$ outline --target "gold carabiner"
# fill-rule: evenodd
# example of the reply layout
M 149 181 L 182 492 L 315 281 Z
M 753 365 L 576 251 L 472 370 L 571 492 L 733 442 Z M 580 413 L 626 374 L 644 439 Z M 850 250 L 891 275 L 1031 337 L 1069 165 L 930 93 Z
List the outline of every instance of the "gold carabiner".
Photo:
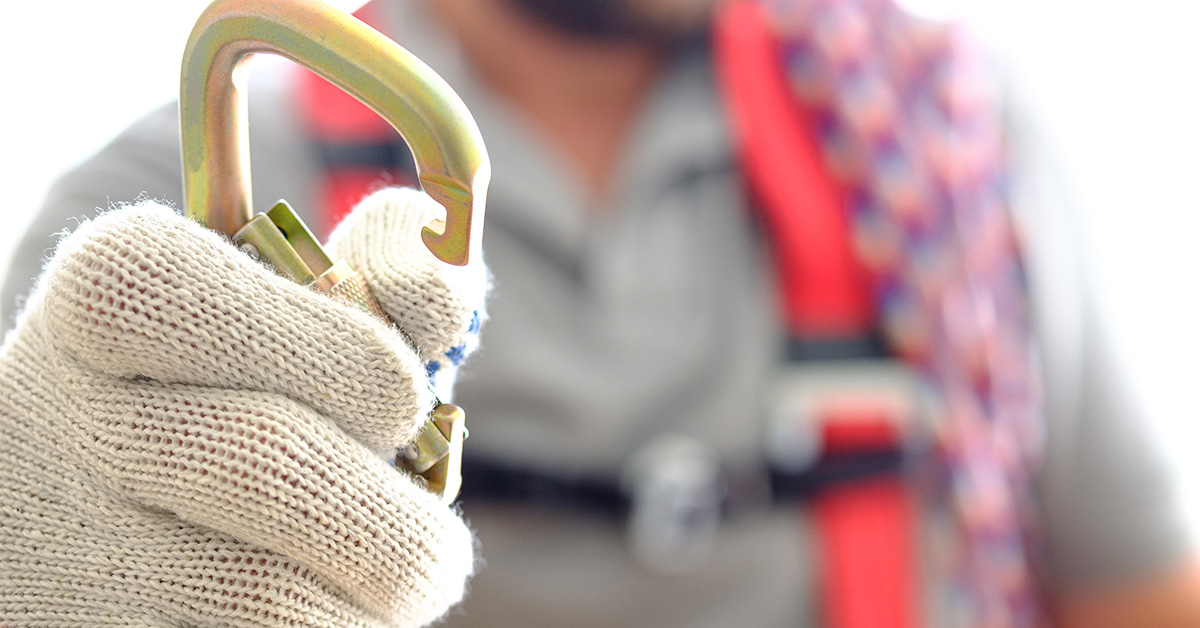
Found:
M 355 18 L 317 0 L 216 0 L 202 13 L 189 38 L 183 57 L 179 103 L 184 176 L 184 202 L 190 216 L 218 231 L 231 235 L 252 219 L 251 192 L 243 61 L 256 52 L 279 54 L 319 74 L 371 108 L 396 129 L 410 147 L 423 190 L 446 209 L 446 219 L 423 228 L 422 239 L 433 254 L 448 264 L 465 265 L 480 246 L 486 189 L 490 179 L 490 164 L 477 124 L 459 97 L 431 68 L 391 40 Z
M 287 204 L 281 201 L 267 213 L 252 216 L 248 139 L 245 123 L 245 60 L 256 52 L 280 54 L 319 74 L 369 106 L 394 127 L 410 146 L 423 190 L 446 209 L 446 220 L 436 220 L 421 231 L 424 243 L 437 258 L 449 264 L 465 265 L 479 250 L 490 165 L 476 122 L 453 90 L 424 63 L 364 23 L 316 0 L 216 0 L 202 13 L 186 45 L 181 76 L 180 115 L 185 207 L 189 217 L 230 236 L 246 252 L 270 264 L 277 272 L 311 288 L 387 319 L 363 280 L 344 260 L 331 260 Z M 449 503 L 459 491 L 462 443 L 466 436 L 462 410 L 449 404 L 439 404 L 426 419 L 418 438 L 397 456 L 398 465 L 424 478 L 430 489 Z

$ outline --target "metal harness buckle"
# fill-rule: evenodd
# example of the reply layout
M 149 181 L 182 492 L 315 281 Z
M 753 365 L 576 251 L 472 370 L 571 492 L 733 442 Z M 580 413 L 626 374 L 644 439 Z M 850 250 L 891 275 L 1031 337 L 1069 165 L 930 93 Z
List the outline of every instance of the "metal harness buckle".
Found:
M 814 363 L 791 363 L 776 379 L 769 405 L 765 450 L 771 468 L 781 473 L 798 474 L 810 469 L 822 458 L 885 450 L 909 451 L 929 442 L 933 435 L 929 397 L 924 394 L 917 374 L 900 361 L 882 358 L 864 358 Z
M 721 523 L 725 491 L 720 465 L 711 450 L 696 439 L 677 434 L 667 434 L 653 440 L 637 453 L 623 471 L 622 483 L 631 498 L 627 533 L 634 556 L 643 566 L 655 573 L 678 574 L 690 572 L 702 566 L 712 554 Z

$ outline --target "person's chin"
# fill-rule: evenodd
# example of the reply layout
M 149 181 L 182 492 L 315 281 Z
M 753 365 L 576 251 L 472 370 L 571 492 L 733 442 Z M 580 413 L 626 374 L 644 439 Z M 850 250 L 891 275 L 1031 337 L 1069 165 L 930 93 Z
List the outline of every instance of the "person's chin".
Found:
M 572 36 L 604 40 L 647 40 L 665 42 L 687 39 L 706 28 L 716 0 L 505 0 L 540 21 Z

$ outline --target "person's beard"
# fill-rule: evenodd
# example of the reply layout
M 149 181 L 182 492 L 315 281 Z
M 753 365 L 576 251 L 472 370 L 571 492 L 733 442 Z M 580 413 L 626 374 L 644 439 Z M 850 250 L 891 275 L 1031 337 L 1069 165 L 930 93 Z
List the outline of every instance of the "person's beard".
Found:
M 703 26 L 712 1 L 690 0 L 691 7 L 686 11 L 688 19 L 680 20 L 648 10 L 640 10 L 638 3 L 646 0 L 506 0 L 513 5 L 550 26 L 570 35 L 592 39 L 611 40 L 649 40 L 661 42 L 669 42 L 689 38 Z

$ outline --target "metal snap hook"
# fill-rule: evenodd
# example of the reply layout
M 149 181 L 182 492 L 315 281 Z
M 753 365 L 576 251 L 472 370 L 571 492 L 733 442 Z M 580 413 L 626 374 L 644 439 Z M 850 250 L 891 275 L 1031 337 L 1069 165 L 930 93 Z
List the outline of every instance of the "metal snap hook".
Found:
M 452 265 L 465 265 L 479 251 L 490 163 L 477 125 L 458 95 L 427 65 L 364 23 L 317 0 L 216 0 L 201 14 L 185 48 L 181 75 L 180 116 L 185 208 L 190 217 L 233 238 L 242 251 L 270 264 L 279 274 L 380 317 L 387 318 L 361 276 L 343 260 L 331 260 L 297 215 L 282 200 L 266 213 L 252 216 L 244 64 L 250 55 L 263 52 L 281 55 L 311 70 L 362 101 L 392 125 L 410 146 L 423 190 L 446 209 L 445 221 L 436 220 L 422 230 L 422 241 L 437 258 Z M 428 487 L 446 502 L 454 500 L 461 484 L 461 452 L 466 433 L 462 409 L 440 403 L 425 421 L 416 441 L 397 457 L 397 465 L 425 479 Z
M 391 124 L 410 146 L 423 190 L 446 209 L 445 221 L 435 221 L 423 229 L 422 240 L 434 255 L 448 264 L 465 265 L 480 248 L 486 191 L 492 171 L 479 129 L 464 103 L 441 77 L 405 49 L 355 18 L 317 0 L 215 0 L 200 16 L 185 47 L 181 74 L 180 111 L 185 207 L 190 217 L 231 236 L 252 219 L 250 166 L 246 123 L 245 60 L 255 52 L 281 55 L 315 72 L 358 99 Z

